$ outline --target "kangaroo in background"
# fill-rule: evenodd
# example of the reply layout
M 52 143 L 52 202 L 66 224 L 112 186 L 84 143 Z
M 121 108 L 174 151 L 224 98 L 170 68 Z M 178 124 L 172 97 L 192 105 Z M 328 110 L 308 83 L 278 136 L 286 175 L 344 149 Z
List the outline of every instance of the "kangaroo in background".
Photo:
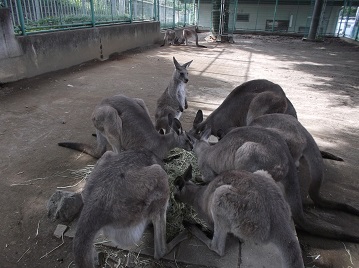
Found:
M 272 242 L 277 246 L 281 254 L 282 260 L 282 267 L 291 268 L 303 268 L 304 266 L 300 246 L 292 226 L 290 209 L 278 186 L 267 172 L 261 170 L 251 173 L 246 171 L 236 170 L 224 172 L 217 176 L 208 184 L 204 186 L 195 184 L 189 180 L 192 179 L 192 168 L 190 165 L 182 177 L 177 177 L 174 183 L 176 188 L 174 195 L 176 200 L 189 204 L 195 209 L 199 216 L 206 222 L 210 229 L 214 231 L 212 241 L 199 229 L 194 225 L 187 226 L 190 232 L 220 256 L 224 256 L 227 233 L 231 233 L 240 239 L 247 240 L 253 240 L 261 244 Z
M 290 115 L 282 114 L 268 114 L 256 118 L 248 125 L 251 126 L 264 127 L 279 134 L 286 141 L 287 145 L 297 167 L 299 167 L 300 159 L 303 158 L 309 168 L 310 178 L 298 178 L 302 180 L 310 180 L 309 189 L 309 195 L 316 205 L 333 209 L 336 209 L 359 215 L 359 210 L 347 204 L 340 203 L 333 201 L 327 200 L 320 196 L 320 190 L 323 180 L 323 159 L 320 151 L 313 137 L 300 122 Z
M 187 135 L 182 129 L 181 123 L 177 119 L 172 117 L 172 115 L 168 115 L 168 122 L 170 126 L 170 132 L 165 135 L 159 134 L 154 127 L 145 104 L 141 99 L 127 97 L 120 94 L 112 97 L 103 99 L 100 104 L 96 106 L 92 116 L 92 120 L 96 130 L 97 144 L 96 148 L 87 144 L 71 142 L 61 142 L 57 144 L 60 146 L 70 148 L 86 153 L 96 158 L 100 158 L 106 150 L 109 144 L 115 153 L 125 150 L 139 148 L 146 148 L 162 159 L 166 156 L 169 150 L 178 147 L 188 150 L 192 150 L 192 145 Z
M 258 170 L 265 170 L 272 176 L 275 181 L 283 186 L 285 195 L 291 209 L 294 221 L 298 227 L 312 234 L 330 238 L 343 239 L 350 241 L 359 242 L 359 235 L 355 236 L 354 235 L 346 234 L 342 228 L 320 220 L 312 222 L 307 220 L 304 216 L 300 187 L 296 166 L 285 141 L 279 134 L 262 127 L 249 126 L 236 128 L 231 131 L 222 138 L 218 143 L 211 145 L 208 143 L 208 139 L 211 134 L 211 129 L 207 128 L 203 131 L 199 140 L 192 137 L 194 143 L 193 149 L 198 158 L 198 166 L 205 182 L 211 182 L 217 175 L 229 170 L 245 170 L 250 172 L 254 172 Z
M 167 45 L 165 44 L 172 45 L 178 44 L 178 38 L 176 36 L 176 32 L 173 30 L 169 29 L 168 28 L 165 32 L 163 43 L 162 45 L 161 43 L 161 47 Z
M 186 95 L 186 85 L 189 81 L 188 76 L 188 68 L 192 62 L 192 60 L 182 65 L 181 66 L 173 56 L 173 58 L 175 69 L 171 79 L 166 89 L 157 101 L 157 107 L 155 113 L 155 127 L 158 132 L 163 129 L 165 133 L 169 132 L 171 126 L 168 121 L 168 115 L 171 115 L 175 118 L 179 119 L 181 116 L 183 111 L 188 108 L 188 105 Z
M 206 127 L 210 127 L 212 131 L 212 135 L 218 136 L 218 133 L 224 134 L 236 127 L 247 126 L 256 118 L 263 115 L 276 113 L 292 115 L 295 118 L 297 118 L 296 110 L 290 101 L 286 96 L 282 88 L 278 85 L 270 81 L 261 79 L 262 80 L 252 80 L 244 83 L 234 89 L 226 98 L 219 107 L 212 112 L 204 121 L 203 118 L 203 112 L 198 109 L 192 128 L 189 132 L 193 135 L 197 135 L 203 131 Z M 343 159 L 328 152 L 320 151 L 323 158 L 339 161 L 343 161 Z
M 193 29 L 184 28 L 182 32 L 182 37 L 178 39 L 180 43 L 184 43 L 187 47 L 188 43 L 188 39 L 193 37 L 195 38 L 195 42 L 197 47 L 207 48 L 206 46 L 200 45 L 198 43 L 198 36 L 197 32 Z
M 251 121 L 260 115 L 272 113 L 286 113 L 298 118 L 294 107 L 285 94 L 283 90 L 279 85 L 267 80 L 261 79 L 259 80 L 252 80 L 244 83 L 236 87 L 225 99 L 219 107 L 217 107 L 203 122 L 203 114 L 201 110 L 198 111 L 192 127 L 191 133 L 199 134 L 201 132 L 207 127 L 211 128 L 213 136 L 218 134 L 216 133 L 220 130 L 226 133 L 233 127 L 247 126 L 247 121 Z
M 182 32 L 182 36 L 181 37 L 177 37 L 175 31 L 170 29 L 166 30 L 163 43 L 161 46 L 161 47 L 166 45 L 166 43 L 170 45 L 180 45 L 185 44 L 187 47 L 188 43 L 188 39 L 193 37 L 195 38 L 195 42 L 197 47 L 206 48 L 208 47 L 201 45 L 199 45 L 198 40 L 198 35 L 196 31 L 192 29 L 184 28 Z
M 188 237 L 182 233 L 166 246 L 166 211 L 169 199 L 169 193 L 168 176 L 161 166 L 162 162 L 151 152 L 147 150 L 131 150 L 117 154 L 112 152 L 106 152 L 98 161 L 86 182 L 82 194 L 84 205 L 78 222 L 75 236 L 73 242 L 73 248 L 76 266 L 80 268 L 94 267 L 93 262 L 93 240 L 101 229 L 107 237 L 112 239 L 122 247 L 130 247 L 140 240 L 145 229 L 149 223 L 153 223 L 154 231 L 154 259 L 160 259 L 176 245 Z

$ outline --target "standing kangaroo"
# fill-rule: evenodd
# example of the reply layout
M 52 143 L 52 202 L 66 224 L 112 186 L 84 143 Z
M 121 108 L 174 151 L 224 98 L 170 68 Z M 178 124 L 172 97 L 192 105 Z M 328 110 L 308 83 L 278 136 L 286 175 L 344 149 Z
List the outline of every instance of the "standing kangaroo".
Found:
M 100 158 L 106 150 L 107 145 L 111 146 L 113 151 L 117 153 L 124 150 L 139 148 L 145 148 L 151 151 L 158 157 L 162 159 L 166 156 L 169 150 L 178 147 L 188 150 L 192 150 L 192 145 L 187 135 L 182 129 L 180 122 L 169 114 L 168 119 L 171 128 L 170 133 L 163 135 L 159 134 L 155 129 L 143 100 L 135 98 L 130 98 L 123 95 L 117 95 L 102 100 L 100 104 L 96 106 L 92 116 L 93 123 L 96 129 L 97 143 L 97 148 L 82 143 L 68 142 L 62 142 L 57 145 L 69 148 L 84 152 L 96 158 Z
M 225 252 L 225 246 L 227 234 L 232 233 L 237 237 L 244 240 L 253 240 L 261 244 L 272 242 L 277 246 L 281 254 L 282 260 L 282 267 L 289 268 L 303 268 L 304 266 L 300 246 L 292 227 L 290 210 L 286 201 L 282 194 L 280 189 L 269 174 L 264 171 L 258 171 L 251 173 L 246 171 L 236 170 L 224 172 L 217 176 L 208 184 L 204 186 L 198 185 L 190 181 L 192 177 L 192 170 L 190 166 L 182 177 L 177 177 L 174 183 L 176 187 L 175 199 L 193 206 L 198 214 L 207 224 L 213 232 L 213 239 L 211 240 L 200 230 L 194 225 L 189 225 L 189 231 L 210 248 L 222 257 Z
M 167 247 L 166 242 L 166 211 L 169 199 L 169 193 L 168 176 L 159 164 L 162 161 L 148 150 L 131 150 L 118 154 L 111 152 L 106 152 L 97 162 L 85 185 L 82 195 L 84 204 L 77 226 L 76 233 L 73 242 L 73 247 L 76 266 L 80 268 L 93 268 L 93 241 L 97 233 L 102 230 L 107 237 L 113 239 L 122 247 L 129 247 L 139 241 L 147 225 L 152 222 L 154 229 L 154 258 L 159 259 L 172 250 L 174 246 L 186 238 L 180 235 L 173 240 Z
M 298 178 L 301 180 L 310 180 L 309 189 L 309 195 L 316 205 L 333 209 L 336 209 L 359 215 L 359 210 L 347 204 L 340 203 L 333 201 L 327 200 L 320 196 L 320 190 L 323 180 L 323 159 L 320 151 L 313 137 L 300 122 L 290 115 L 282 114 L 268 114 L 255 118 L 250 124 L 250 126 L 264 127 L 279 134 L 286 141 L 287 145 L 297 167 L 299 167 L 299 162 L 302 157 L 305 161 L 309 169 L 310 178 Z
M 181 117 L 183 111 L 188 108 L 188 105 L 186 95 L 186 84 L 189 82 L 187 69 L 193 61 L 190 61 L 182 65 L 181 66 L 173 56 L 173 58 L 175 69 L 171 79 L 166 89 L 157 101 L 157 106 L 155 114 L 155 127 L 158 132 L 163 129 L 165 133 L 169 132 L 171 126 L 168 121 L 168 116 L 169 114 L 178 119 Z
M 296 167 L 285 140 L 278 133 L 261 127 L 250 126 L 236 128 L 231 131 L 222 138 L 219 142 L 214 145 L 208 144 L 208 139 L 211 134 L 211 129 L 208 128 L 203 131 L 199 140 L 194 140 L 193 149 L 198 158 L 198 165 L 203 177 L 203 180 L 207 182 L 211 181 L 218 175 L 225 171 L 232 170 L 245 170 L 250 172 L 254 172 L 258 170 L 265 170 L 272 176 L 275 181 L 283 186 L 286 198 L 291 209 L 294 221 L 298 227 L 312 234 L 330 238 L 343 239 L 350 241 L 359 242 L 359 234 L 356 236 L 346 234 L 342 228 L 333 225 L 321 224 L 319 218 L 317 223 L 309 221 L 304 217 L 303 206 L 301 197 L 300 186 Z
M 226 98 L 218 108 L 216 109 L 203 121 L 203 114 L 201 110 L 197 113 L 191 132 L 197 134 L 203 131 L 207 127 L 211 128 L 213 136 L 218 134 L 216 133 L 220 130 L 226 133 L 233 127 L 247 126 L 247 121 L 251 121 L 260 115 L 274 113 L 284 113 L 289 114 L 297 118 L 296 111 L 292 104 L 286 96 L 283 90 L 279 85 L 267 80 L 262 79 L 260 80 L 252 80 L 244 83 L 235 88 Z

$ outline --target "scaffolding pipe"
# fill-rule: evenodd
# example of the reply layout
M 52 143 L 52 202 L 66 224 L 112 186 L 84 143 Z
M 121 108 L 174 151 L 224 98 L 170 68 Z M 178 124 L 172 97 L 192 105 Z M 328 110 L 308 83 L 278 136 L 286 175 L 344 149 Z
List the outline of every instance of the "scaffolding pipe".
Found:
M 311 22 L 308 36 L 308 40 L 315 40 L 317 33 L 321 15 L 323 4 L 323 0 L 316 0 L 314 8 Z

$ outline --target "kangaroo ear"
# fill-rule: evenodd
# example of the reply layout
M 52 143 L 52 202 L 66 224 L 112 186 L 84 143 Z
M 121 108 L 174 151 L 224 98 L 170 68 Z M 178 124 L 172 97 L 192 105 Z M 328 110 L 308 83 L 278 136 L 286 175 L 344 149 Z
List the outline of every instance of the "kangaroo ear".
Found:
M 169 113 L 168 116 L 168 124 L 171 128 L 172 126 L 174 117 L 173 114 Z
M 181 191 L 185 185 L 185 181 L 182 177 L 178 176 L 174 181 L 174 186 L 178 188 L 179 191 Z
M 176 68 L 177 69 L 181 69 L 181 65 L 179 64 L 175 58 L 174 56 L 173 58 L 174 64 Z
M 160 134 L 163 135 L 165 134 L 164 129 L 161 128 L 159 131 Z
M 182 178 L 186 181 L 188 181 L 192 179 L 192 165 L 190 164 L 188 168 L 186 170 L 182 177 L 184 177 Z
M 196 126 L 203 121 L 203 114 L 202 110 L 198 110 L 195 118 L 193 124 L 194 128 Z
M 173 120 L 172 127 L 175 132 L 179 135 L 182 133 L 182 126 L 180 122 L 177 118 L 173 118 Z
M 193 60 L 190 61 L 182 65 L 184 66 L 181 67 L 188 68 L 193 61 Z

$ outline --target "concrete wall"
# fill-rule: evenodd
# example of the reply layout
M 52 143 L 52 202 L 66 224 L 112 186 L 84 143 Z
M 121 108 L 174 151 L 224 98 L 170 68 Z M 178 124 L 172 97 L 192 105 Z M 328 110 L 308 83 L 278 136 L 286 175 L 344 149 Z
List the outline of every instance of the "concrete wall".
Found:
M 98 27 L 55 32 L 29 35 L 27 36 L 14 36 L 12 26 L 10 15 L 8 9 L 0 9 L 0 83 L 15 81 L 20 79 L 34 76 L 48 72 L 66 68 L 94 59 L 106 60 L 112 53 L 121 52 L 138 47 L 150 45 L 161 41 L 160 22 L 146 22 Z

